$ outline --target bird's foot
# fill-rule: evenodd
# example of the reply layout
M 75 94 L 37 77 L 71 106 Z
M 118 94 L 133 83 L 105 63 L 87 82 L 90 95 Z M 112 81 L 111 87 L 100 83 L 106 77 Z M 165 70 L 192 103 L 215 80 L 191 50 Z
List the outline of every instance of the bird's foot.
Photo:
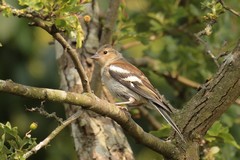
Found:
M 128 112 L 128 108 L 125 106 L 123 106 L 117 105 L 118 108 L 124 111 Z

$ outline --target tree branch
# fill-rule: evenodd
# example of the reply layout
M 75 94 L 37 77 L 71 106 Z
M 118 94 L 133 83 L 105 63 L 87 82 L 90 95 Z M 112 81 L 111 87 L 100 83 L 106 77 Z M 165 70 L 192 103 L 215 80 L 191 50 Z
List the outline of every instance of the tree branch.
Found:
M 82 112 L 80 110 L 78 111 L 66 120 L 59 126 L 55 129 L 42 141 L 34 147 L 29 151 L 23 155 L 23 158 L 28 158 L 33 154 L 34 154 L 38 151 L 45 146 L 47 146 L 53 138 L 57 135 L 67 126 L 75 120 L 80 116 Z
M 111 42 L 112 34 L 114 30 L 115 23 L 117 19 L 118 13 L 118 9 L 120 4 L 120 0 L 110 0 L 110 2 L 106 16 L 106 21 L 104 26 L 103 27 L 100 43 L 100 46 Z
M 81 63 L 77 53 L 76 49 L 72 48 L 71 46 L 66 40 L 59 32 L 53 24 L 53 26 L 49 26 L 44 23 L 44 20 L 40 20 L 42 19 L 38 18 L 42 16 L 36 16 L 37 13 L 32 13 L 28 11 L 16 9 L 5 3 L 1 5 L 0 6 L 0 12 L 4 10 L 7 10 L 11 12 L 14 16 L 26 18 L 34 22 L 32 25 L 38 26 L 46 31 L 56 39 L 63 47 L 63 48 L 67 50 L 67 52 L 70 56 L 82 81 L 83 88 L 85 92 L 91 92 L 91 90 L 88 78 Z
M 39 107 L 30 108 L 30 109 L 27 108 L 28 111 L 33 112 L 37 112 L 41 115 L 45 116 L 47 118 L 54 118 L 59 124 L 63 123 L 63 119 L 57 116 L 56 113 L 57 112 L 48 113 L 44 108 L 44 103 L 43 105 L 44 101 L 42 101 L 41 104 L 41 106 Z
M 195 38 L 201 43 L 204 45 L 205 49 L 205 51 L 211 58 L 217 66 L 218 67 L 220 67 L 219 62 L 218 64 L 217 58 L 212 52 L 208 43 L 201 38 L 201 36 L 208 35 L 210 35 L 212 32 L 212 27 L 215 22 L 216 21 L 211 21 L 211 22 L 207 24 L 205 28 L 197 33 L 194 34 Z
M 91 110 L 99 114 L 107 116 L 111 118 L 121 125 L 123 129 L 125 129 L 137 142 L 141 143 L 166 157 L 169 157 L 173 159 L 177 159 L 179 152 L 175 145 L 170 142 L 163 141 L 156 137 L 148 133 L 144 132 L 142 128 L 133 121 L 129 116 L 129 115 L 114 105 L 109 103 L 106 101 L 100 99 L 93 94 L 89 93 L 85 93 L 81 94 L 72 92 L 67 92 L 59 90 L 31 87 L 15 83 L 10 80 L 5 81 L 0 79 L 0 92 L 4 92 L 21 96 L 31 98 L 42 100 L 47 100 L 56 102 L 65 103 L 81 106 L 82 108 Z
M 135 59 L 133 62 L 135 65 L 145 67 L 151 68 L 151 69 L 156 75 L 163 76 L 163 77 L 173 79 L 187 86 L 198 89 L 198 88 L 202 85 L 197 82 L 191 80 L 187 78 L 176 73 L 163 73 L 159 70 L 158 65 L 159 67 L 158 61 L 154 59 L 147 57 L 143 57 L 145 58 Z
M 206 132 L 216 120 L 220 118 L 220 117 L 230 106 L 230 105 L 236 101 L 240 94 L 240 71 L 239 73 L 240 65 L 240 42 L 238 42 L 237 47 L 233 51 L 233 52 L 226 57 L 225 61 L 211 80 L 205 84 L 201 90 L 185 105 L 181 114 L 184 115 L 184 119 L 182 119 L 183 128 L 183 132 L 194 138 L 205 135 Z
M 224 9 L 229 11 L 236 16 L 240 17 L 240 13 L 225 5 L 224 1 L 223 0 L 219 0 L 219 4 L 220 2 L 221 4 L 222 5 Z
M 91 91 L 91 90 L 88 78 L 81 63 L 77 53 L 76 49 L 72 48 L 70 44 L 66 41 L 60 33 L 53 33 L 49 32 L 63 47 L 63 48 L 67 49 L 67 54 L 68 52 L 70 56 L 76 68 L 76 69 L 78 72 L 82 81 L 83 90 L 90 93 Z

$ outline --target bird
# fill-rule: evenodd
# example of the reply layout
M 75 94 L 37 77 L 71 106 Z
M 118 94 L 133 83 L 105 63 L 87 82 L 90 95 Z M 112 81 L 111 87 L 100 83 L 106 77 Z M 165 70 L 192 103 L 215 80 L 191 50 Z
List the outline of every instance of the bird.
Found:
M 117 106 L 128 105 L 136 106 L 145 104 L 148 106 L 153 106 L 179 135 L 181 139 L 185 142 L 184 138 L 180 130 L 170 116 L 171 113 L 173 112 L 171 108 L 163 101 L 162 97 L 159 93 L 153 86 L 143 72 L 136 67 L 130 63 L 123 57 L 121 53 L 116 50 L 110 44 L 106 44 L 101 46 L 97 51 L 91 58 L 98 63 L 101 68 L 101 80 L 103 84 L 110 92 L 113 96 L 122 100 L 122 102 L 115 103 Z

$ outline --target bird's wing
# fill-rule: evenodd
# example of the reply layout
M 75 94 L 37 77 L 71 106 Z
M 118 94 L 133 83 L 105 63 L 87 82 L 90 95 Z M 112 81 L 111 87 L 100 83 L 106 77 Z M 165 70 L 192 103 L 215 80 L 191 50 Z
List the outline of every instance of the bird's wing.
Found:
M 122 60 L 111 64 L 109 67 L 109 72 L 112 77 L 123 85 L 125 86 L 136 93 L 140 95 L 148 100 L 152 101 L 154 103 L 158 106 L 163 108 L 166 112 L 170 113 L 172 112 L 170 108 L 165 104 L 163 102 L 159 94 L 158 93 L 145 76 L 140 70 L 131 64 L 126 61 Z
M 120 83 L 136 93 L 149 100 L 150 104 L 154 106 L 164 118 L 173 128 L 179 135 L 184 142 L 186 142 L 185 141 L 181 132 L 169 115 L 172 111 L 171 110 L 162 100 L 159 94 L 158 93 L 141 71 L 134 66 L 127 62 L 123 60 L 111 64 L 109 67 L 109 72 L 112 77 L 113 78 Z

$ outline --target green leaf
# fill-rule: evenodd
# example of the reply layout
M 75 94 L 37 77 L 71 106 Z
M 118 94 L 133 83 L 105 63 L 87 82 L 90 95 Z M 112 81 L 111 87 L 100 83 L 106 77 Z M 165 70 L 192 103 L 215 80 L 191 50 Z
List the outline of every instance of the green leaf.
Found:
M 46 4 L 46 3 L 41 0 L 19 0 L 19 5 L 24 6 L 30 7 L 31 8 L 36 11 L 38 11 L 42 9 Z
M 84 34 L 81 26 L 79 23 L 79 26 L 77 28 L 77 36 L 76 40 L 77 42 L 76 46 L 77 48 L 81 48 L 82 47 L 82 43 L 84 39 Z
M 216 121 L 208 131 L 207 134 L 211 136 L 218 136 L 219 134 L 220 133 L 221 133 L 223 128 L 222 124 L 218 121 L 217 122 Z
M 210 142 L 217 141 L 215 140 L 221 139 L 226 143 L 230 144 L 237 148 L 238 149 L 240 149 L 240 146 L 236 141 L 233 136 L 229 133 L 229 129 L 228 128 L 223 126 L 219 121 L 216 121 L 208 131 L 205 137 L 206 140 Z
M 81 48 L 82 44 L 82 42 L 84 39 L 84 34 L 80 23 L 77 16 L 73 15 L 69 15 L 58 19 L 56 19 L 55 23 L 56 27 L 60 30 L 64 30 L 67 31 L 68 36 L 70 36 L 70 38 L 75 38 L 77 43 L 76 46 L 77 48 Z
M 10 129 L 11 129 L 11 125 L 10 122 L 7 122 L 5 126 L 9 128 Z
M 6 8 L 1 11 L 1 12 L 3 16 L 8 17 L 12 15 L 11 9 L 10 8 Z
M 5 135 L 4 133 L 1 137 L 0 146 L 0 151 L 2 151 L 3 146 L 4 148 L 5 139 Z
M 7 122 L 4 128 L 4 132 L 16 138 L 18 134 L 18 130 L 17 127 L 12 127 L 10 123 L 8 122 Z
M 229 133 L 222 133 L 218 136 L 221 137 L 224 141 L 224 142 L 232 145 L 238 149 L 240 149 L 240 146 L 236 141 L 233 136 Z
M 61 18 L 57 18 L 55 21 L 55 23 L 56 27 L 60 29 L 66 27 L 67 25 L 67 24 L 66 20 Z
M 171 129 L 169 125 L 163 125 L 160 130 L 154 131 L 150 131 L 150 133 L 157 137 L 161 138 L 165 137 L 169 137 L 168 136 L 170 133 Z
M 0 133 L 2 133 L 0 143 L 0 159 L 11 159 L 24 160 L 23 155 L 32 148 L 36 145 L 36 139 L 34 138 L 24 137 L 23 139 L 18 135 L 18 131 L 17 127 L 12 127 L 10 123 L 8 122 L 5 124 L 0 123 Z

